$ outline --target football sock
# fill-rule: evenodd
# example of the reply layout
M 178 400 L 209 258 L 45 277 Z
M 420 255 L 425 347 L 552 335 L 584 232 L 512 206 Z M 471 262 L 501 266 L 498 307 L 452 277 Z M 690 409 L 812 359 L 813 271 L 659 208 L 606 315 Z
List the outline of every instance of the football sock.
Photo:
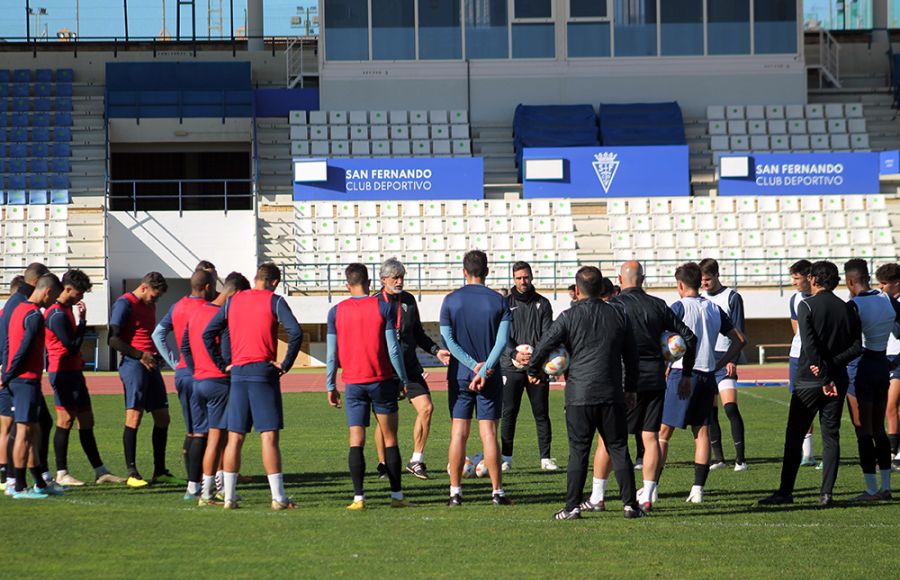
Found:
M 498 496 L 502 497 L 505 496 L 505 491 L 501 488 L 499 489 L 493 490 L 492 495 L 493 496 Z
M 890 447 L 892 456 L 897 455 L 898 451 L 898 446 L 900 446 L 900 434 L 892 433 L 887 435 L 890 443 Z
M 189 462 L 188 481 L 199 485 L 202 478 L 202 464 L 203 458 L 206 448 L 207 439 L 200 437 L 193 437 L 189 451 L 188 449 Z
M 42 472 L 40 467 L 33 467 L 28 469 L 31 473 L 31 474 L 37 488 L 43 489 L 47 487 L 47 483 L 43 476 Z
M 657 483 L 654 481 L 647 480 L 643 480 L 644 496 L 644 500 L 647 502 L 652 502 L 653 495 L 656 491 Z
M 223 492 L 224 488 L 224 471 L 218 470 L 215 475 L 215 484 L 217 491 Z
M 391 499 L 394 500 L 402 501 L 404 499 L 404 495 L 402 491 L 394 492 L 393 490 L 390 494 Z
M 166 463 L 166 450 L 168 427 L 162 427 L 154 426 L 152 432 L 153 459 L 154 461 L 154 475 L 161 475 L 167 472 Z
M 710 445 L 713 459 L 713 463 L 719 463 L 724 462 L 724 454 L 721 439 L 721 429 L 718 417 L 718 407 L 713 407 L 710 417 L 709 429 Z
M 415 463 L 418 462 L 422 462 L 424 458 L 424 453 L 416 452 L 414 452 L 411 458 L 411 462 Z
M 41 468 L 42 469 L 41 476 L 44 481 L 45 482 L 49 484 L 53 481 L 53 479 L 52 475 L 48 470 Z
M 890 450 L 890 444 L 887 435 L 882 431 L 873 436 L 874 447 L 874 451 L 876 458 L 876 462 L 879 469 L 890 469 L 892 457 Z
M 229 472 L 223 472 L 223 482 L 225 501 L 234 502 L 236 495 L 237 473 Z
M 728 403 L 724 405 L 725 413 L 729 420 L 731 425 L 731 429 L 736 455 L 735 462 L 741 464 L 745 463 L 745 449 L 744 438 L 745 430 L 742 416 L 736 403 Z
M 364 487 L 363 483 L 365 472 L 365 459 L 363 451 L 363 447 L 350 447 L 348 457 L 348 464 L 355 495 L 360 496 L 364 495 Z
M 607 479 L 592 478 L 592 492 L 589 501 L 593 504 L 597 504 L 604 501 L 607 484 Z
M 269 485 L 273 500 L 282 503 L 283 503 L 287 500 L 284 486 L 283 474 L 281 473 L 267 475 Z
M 880 487 L 881 491 L 891 491 L 891 469 L 880 469 L 881 487 Z
M 864 474 L 874 474 L 876 470 L 876 456 L 873 436 L 864 434 L 857 430 L 856 434 L 857 438 L 859 458 L 859 463 Z
M 635 436 L 636 451 L 635 454 L 635 463 L 642 463 L 642 459 L 645 451 L 642 435 L 641 433 L 637 433 Z
M 16 467 L 15 492 L 21 492 L 25 489 L 27 481 L 26 479 L 27 475 L 27 468 L 23 467 Z
M 96 477 L 98 478 L 104 475 L 109 474 L 109 471 L 104 464 L 101 463 L 101 464 L 94 468 Z
M 401 477 L 401 457 L 398 446 L 385 447 L 385 463 L 390 484 L 391 492 L 399 492 L 402 490 Z
M 82 447 L 92 467 L 96 470 L 104 466 L 97 445 L 93 429 L 79 429 L 79 439 Z
M 814 456 L 813 447 L 813 437 L 812 433 L 807 433 L 804 438 L 803 442 L 802 451 L 804 458 L 811 458 Z
M 54 435 L 54 448 L 56 459 L 56 463 L 57 471 L 67 471 L 67 453 L 70 433 L 70 429 L 66 429 L 58 426 Z
M 15 475 L 17 469 L 13 468 L 9 472 L 7 476 L 7 495 L 11 495 L 11 493 L 16 491 L 16 483 L 17 479 Z
M 205 473 L 203 477 L 202 490 L 202 497 L 207 499 L 212 498 L 216 490 L 215 479 L 215 475 L 205 475 Z
M 186 490 L 188 494 L 197 496 L 200 493 L 201 485 L 199 482 L 192 481 L 188 481 Z
M 456 495 L 460 495 L 461 497 L 462 488 L 460 487 L 456 487 L 451 485 L 450 488 L 450 497 L 452 497 Z
M 123 442 L 126 466 L 129 476 L 139 477 L 136 467 L 137 429 L 125 426 L 123 434 Z
M 501 463 L 503 462 L 507 463 L 511 466 L 512 464 L 513 456 L 511 455 L 502 455 L 501 458 Z
M 695 471 L 694 480 L 694 486 L 704 487 L 708 477 L 708 475 L 711 467 L 707 464 L 701 464 L 695 463 L 694 466 Z
M 878 486 L 875 473 L 864 473 L 864 477 L 866 488 L 866 493 L 870 495 L 875 495 L 878 491 Z
M 191 462 L 190 453 L 193 443 L 194 438 L 186 434 L 183 441 L 182 451 L 182 455 L 185 469 L 185 473 L 190 481 L 191 467 Z
M 5 464 L 0 464 L 0 483 L 5 483 L 7 480 L 7 464 L 3 463 Z

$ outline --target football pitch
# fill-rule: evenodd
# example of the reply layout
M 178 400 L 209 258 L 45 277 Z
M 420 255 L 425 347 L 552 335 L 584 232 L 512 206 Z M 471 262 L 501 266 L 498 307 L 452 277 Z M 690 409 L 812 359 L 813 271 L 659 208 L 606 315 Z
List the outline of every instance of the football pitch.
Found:
M 836 491 L 837 506 L 823 511 L 815 507 L 821 472 L 802 467 L 794 506 L 760 509 L 753 503 L 777 487 L 788 397 L 786 388 L 742 388 L 739 400 L 746 424 L 749 471 L 741 473 L 723 470 L 711 472 L 703 505 L 683 503 L 693 481 L 692 446 L 687 430 L 675 434 L 655 511 L 648 519 L 624 520 L 616 484 L 611 481 L 606 513 L 587 513 L 581 521 L 552 521 L 551 515 L 564 504 L 565 472 L 540 472 L 533 422 L 526 402 L 520 415 L 514 466 L 503 486 L 517 504 L 510 508 L 491 507 L 488 479 L 464 480 L 464 505 L 457 509 L 446 508 L 449 481 L 445 471 L 449 426 L 445 393 L 435 393 L 435 421 L 425 458 L 433 479 L 424 482 L 405 474 L 404 488 L 415 509 L 389 509 L 388 482 L 376 478 L 374 442 L 367 446 L 367 511 L 349 513 L 345 508 L 351 498 L 344 413 L 328 407 L 324 392 L 284 395 L 286 429 L 281 435 L 287 491 L 299 504 L 299 510 L 271 512 L 269 489 L 261 467 L 257 435 L 248 436 L 242 472 L 253 477 L 253 483 L 239 485 L 243 509 L 229 512 L 184 501 L 181 486 L 154 486 L 137 490 L 89 485 L 39 503 L 0 498 L 0 520 L 5 531 L 2 551 L 5 568 L 34 576 L 101 577 L 301 577 L 393 575 L 419 577 L 689 577 L 891 577 L 897 573 L 897 540 L 900 536 L 900 504 L 854 505 L 846 501 L 863 490 L 853 430 L 845 414 L 842 430 L 843 458 Z M 122 398 L 94 396 L 98 441 L 106 463 L 117 474 L 124 473 L 121 448 Z M 555 455 L 563 467 L 567 458 L 562 392 L 551 392 Z M 168 457 L 171 471 L 184 475 L 180 455 L 183 427 L 176 397 L 170 396 L 173 415 Z M 70 445 L 70 473 L 87 480 L 92 472 L 74 435 Z M 401 402 L 401 452 L 405 462 L 411 451 L 413 410 Z M 152 470 L 149 418 L 140 433 L 138 466 L 148 475 Z M 727 457 L 731 442 L 726 420 L 722 417 Z M 469 455 L 479 452 L 477 441 L 470 441 Z M 816 436 L 817 457 L 822 448 Z

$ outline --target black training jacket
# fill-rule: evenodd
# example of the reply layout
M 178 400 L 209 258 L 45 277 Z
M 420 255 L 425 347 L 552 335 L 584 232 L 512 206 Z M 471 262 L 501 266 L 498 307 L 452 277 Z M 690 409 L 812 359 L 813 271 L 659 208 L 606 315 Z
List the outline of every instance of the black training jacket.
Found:
M 418 360 L 416 352 L 417 347 L 433 355 L 437 353 L 439 347 L 428 335 L 424 330 L 420 317 L 415 297 L 408 292 L 404 291 L 399 295 L 388 294 L 382 290 L 378 295 L 381 301 L 399 302 L 399 306 L 396 310 L 396 318 L 393 323 L 396 329 L 399 318 L 399 329 L 398 334 L 404 359 L 404 366 L 409 377 L 412 381 L 416 376 L 422 374 L 423 369 Z
M 512 358 L 518 345 L 525 344 L 535 347 L 540 339 L 549 329 L 553 322 L 552 307 L 548 299 L 535 292 L 534 297 L 531 301 L 520 301 L 511 293 L 507 298 L 512 317 L 512 321 L 507 346 L 501 359 L 501 368 L 503 372 L 513 372 L 524 373 L 525 369 L 516 369 L 512 363 Z
M 638 360 L 638 372 L 631 374 L 626 372 L 624 380 L 625 390 L 629 392 L 645 392 L 666 389 L 665 373 L 666 363 L 663 358 L 660 339 L 663 331 L 676 332 L 683 337 L 687 346 L 687 350 L 683 358 L 683 376 L 690 376 L 696 357 L 696 337 L 687 325 L 679 319 L 663 300 L 648 294 L 640 288 L 626 288 L 610 302 L 621 305 L 627 315 L 630 327 L 626 348 L 635 350 Z
M 856 305 L 853 301 L 845 302 L 830 291 L 821 291 L 816 294 L 800 302 L 797 306 L 798 332 L 801 338 L 801 350 L 798 360 L 795 388 L 819 388 L 833 381 L 838 386 L 846 389 L 849 382 L 847 371 L 847 364 L 862 353 L 861 323 Z M 816 378 L 809 366 L 818 366 L 821 374 Z
M 627 373 L 637 373 L 637 358 L 633 352 L 627 354 L 624 347 L 629 329 L 628 318 L 621 306 L 608 304 L 599 299 L 587 299 L 576 303 L 573 307 L 561 313 L 538 343 L 527 368 L 530 375 L 541 376 L 543 363 L 557 346 L 563 345 L 569 353 L 570 361 L 567 373 L 565 392 L 565 405 L 583 406 L 612 403 L 623 398 L 622 370 L 624 365 Z

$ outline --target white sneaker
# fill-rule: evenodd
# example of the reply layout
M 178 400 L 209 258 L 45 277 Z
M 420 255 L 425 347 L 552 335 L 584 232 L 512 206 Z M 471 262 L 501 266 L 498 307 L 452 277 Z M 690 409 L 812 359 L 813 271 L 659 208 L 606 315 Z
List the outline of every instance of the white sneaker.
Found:
M 637 471 L 642 471 L 643 469 L 643 464 L 641 460 L 640 460 L 635 463 L 634 464 L 634 470 Z
M 658 488 L 655 488 L 651 498 L 646 498 L 645 488 L 642 487 L 637 491 L 636 496 L 637 501 L 642 504 L 648 502 L 655 504 L 658 500 Z
M 747 471 L 749 467 L 747 463 L 743 463 L 736 463 L 734 469 L 735 472 L 740 472 Z
M 57 472 L 56 482 L 60 485 L 68 487 L 76 487 L 86 485 L 83 481 L 78 480 L 67 472 Z
M 501 472 L 507 472 L 511 470 L 512 466 L 511 460 L 509 461 L 503 461 L 501 464 Z M 449 465 L 448 468 L 449 470 Z
M 4 494 L 11 497 L 16 493 L 15 490 L 15 486 L 13 485 L 8 481 L 5 489 Z
M 686 503 L 690 503 L 699 504 L 703 502 L 703 488 L 698 486 L 693 486 L 689 495 L 687 499 L 686 498 Z
M 541 461 L 541 469 L 547 471 L 558 471 L 559 467 L 556 462 L 555 458 L 542 458 Z
M 712 471 L 725 468 L 727 467 L 726 463 L 722 462 L 718 462 L 710 465 L 710 471 Z

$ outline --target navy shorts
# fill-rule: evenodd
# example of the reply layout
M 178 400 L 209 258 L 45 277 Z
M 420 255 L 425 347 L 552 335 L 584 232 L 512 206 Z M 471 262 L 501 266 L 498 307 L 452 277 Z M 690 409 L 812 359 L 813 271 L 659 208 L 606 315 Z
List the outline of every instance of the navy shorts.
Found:
M 871 351 L 865 351 L 862 355 L 848 364 L 848 374 L 850 381 L 848 391 L 848 396 L 854 396 L 860 401 L 870 401 L 875 402 L 886 401 L 890 380 L 890 362 L 884 354 Z
M 794 357 L 789 357 L 789 382 L 788 384 L 789 392 L 793 393 L 795 389 L 795 383 L 796 375 L 798 367 L 798 358 Z
M 0 417 L 13 417 L 13 398 L 9 388 L 0 387 Z
M 457 379 L 448 378 L 448 402 L 452 419 L 472 420 L 474 411 L 478 420 L 499 420 L 502 414 L 503 398 L 503 385 L 500 372 L 495 372 L 493 376 L 487 380 L 483 389 L 476 393 L 468 389 L 469 382 L 461 382 Z
M 409 377 L 410 382 L 407 386 L 407 399 L 411 401 L 411 400 L 420 396 L 431 394 L 430 389 L 424 377 L 421 374 Z
M 136 359 L 124 357 L 119 367 L 119 374 L 124 387 L 126 409 L 151 412 L 162 409 L 167 409 L 168 405 L 163 378 L 158 368 L 153 370 L 148 370 Z
M 14 409 L 14 420 L 18 423 L 37 423 L 40 411 L 40 402 L 42 398 L 40 381 L 27 379 L 13 379 L 8 383 L 8 388 L 11 389 Z
M 694 370 L 692 374 L 692 386 L 691 395 L 686 399 L 680 399 L 678 395 L 678 388 L 682 375 L 681 369 L 672 368 L 668 377 L 663 413 L 662 423 L 675 428 L 697 427 L 707 425 L 709 421 L 713 404 L 717 391 L 715 376 L 711 373 L 702 372 Z
M 54 401 L 57 409 L 63 409 L 72 415 L 91 410 L 91 401 L 83 372 L 71 370 L 52 372 L 48 374 L 50 383 L 54 392 Z
M 270 380 L 249 380 L 245 377 L 238 377 L 232 376 L 230 386 L 227 407 L 227 425 L 228 431 L 239 433 L 246 433 L 255 428 L 256 432 L 263 432 L 279 430 L 283 429 L 283 419 L 282 398 L 278 379 Z
M 900 367 L 894 369 L 893 366 L 897 361 L 897 360 L 900 355 L 889 355 L 888 359 L 892 368 L 890 372 L 890 380 L 900 380 Z
M 195 427 L 192 412 L 191 402 L 194 383 L 191 371 L 185 368 L 175 370 L 175 382 L 176 390 L 182 411 L 183 417 L 185 423 L 186 433 L 195 433 Z
M 217 429 L 224 430 L 228 429 L 227 412 L 228 400 L 230 388 L 230 380 L 225 378 L 207 379 L 194 381 L 192 389 L 190 404 L 194 433 L 208 434 L 209 429 Z
M 737 370 L 734 375 L 729 376 L 727 372 L 727 365 L 715 372 L 715 379 L 718 391 L 729 389 L 736 389 L 737 385 Z M 725 353 L 716 352 L 716 358 L 717 364 L 721 359 Z
M 629 433 L 640 434 L 643 432 L 659 432 L 662 419 L 666 390 L 655 390 L 635 393 L 635 406 L 627 409 L 627 417 Z
M 348 427 L 361 426 L 366 427 L 370 426 L 370 416 L 372 411 L 377 414 L 386 415 L 398 412 L 399 382 L 393 379 L 370 383 L 360 384 L 345 384 L 345 408 Z

